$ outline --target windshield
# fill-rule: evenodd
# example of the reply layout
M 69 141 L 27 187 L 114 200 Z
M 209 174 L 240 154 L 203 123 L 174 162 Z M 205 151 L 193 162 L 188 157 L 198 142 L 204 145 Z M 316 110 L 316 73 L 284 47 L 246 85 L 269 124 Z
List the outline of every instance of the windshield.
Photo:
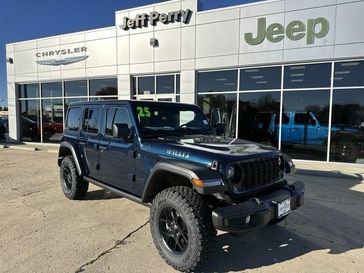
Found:
M 142 135 L 147 137 L 174 136 L 192 135 L 201 134 L 209 134 L 212 132 L 211 128 L 208 124 L 208 121 L 199 108 L 195 106 L 171 103 L 163 103 L 143 102 L 141 101 L 134 104 L 134 111 L 137 118 L 137 122 Z

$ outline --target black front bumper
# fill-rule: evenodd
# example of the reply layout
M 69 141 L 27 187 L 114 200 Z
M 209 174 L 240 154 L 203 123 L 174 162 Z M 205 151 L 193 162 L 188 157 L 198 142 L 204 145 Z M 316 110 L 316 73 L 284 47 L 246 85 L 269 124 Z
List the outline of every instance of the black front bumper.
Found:
M 304 204 L 304 192 L 305 190 L 304 185 L 300 180 L 291 185 L 287 185 L 278 190 L 249 200 L 239 204 L 215 209 L 212 213 L 212 217 L 213 223 L 216 229 L 233 233 L 239 233 L 254 230 L 262 227 L 268 224 L 272 220 L 278 219 L 278 208 L 277 204 L 285 200 L 290 199 L 291 212 Z

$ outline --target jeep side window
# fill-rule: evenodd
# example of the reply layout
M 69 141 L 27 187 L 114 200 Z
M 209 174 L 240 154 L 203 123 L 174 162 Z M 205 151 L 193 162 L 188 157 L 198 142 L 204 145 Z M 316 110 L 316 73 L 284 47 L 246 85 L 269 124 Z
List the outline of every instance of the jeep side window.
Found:
M 80 121 L 82 112 L 81 108 L 71 108 L 68 113 L 68 116 L 66 124 L 66 130 L 73 131 L 79 131 Z
M 309 114 L 305 113 L 296 113 L 295 115 L 294 122 L 295 124 L 300 125 L 309 125 L 316 126 L 316 122 Z
M 129 128 L 131 127 L 131 122 L 130 120 L 128 111 L 124 108 L 118 108 L 115 114 L 114 122 L 112 123 L 119 124 L 128 124 Z
M 289 124 L 290 118 L 289 119 L 289 114 L 285 113 L 283 113 L 282 116 L 282 124 Z
M 114 135 L 113 134 L 113 122 L 115 114 L 116 108 L 109 108 L 107 111 L 106 118 L 106 122 L 105 135 L 110 136 Z
M 99 113 L 99 109 L 97 108 L 87 108 L 85 111 L 83 124 L 83 128 L 84 132 L 95 134 L 99 133 L 98 132 L 98 125 Z
M 106 122 L 105 135 L 112 137 L 113 133 L 113 124 L 128 124 L 130 128 L 131 127 L 131 123 L 128 111 L 124 108 L 109 108 L 107 111 L 106 118 Z
M 282 124 L 289 124 L 289 117 L 288 115 L 290 114 L 286 113 L 283 113 L 282 116 Z M 278 125 L 279 125 L 280 120 L 279 122 L 279 120 L 280 116 L 276 114 L 274 114 L 275 116 L 274 121 L 275 119 L 275 124 Z

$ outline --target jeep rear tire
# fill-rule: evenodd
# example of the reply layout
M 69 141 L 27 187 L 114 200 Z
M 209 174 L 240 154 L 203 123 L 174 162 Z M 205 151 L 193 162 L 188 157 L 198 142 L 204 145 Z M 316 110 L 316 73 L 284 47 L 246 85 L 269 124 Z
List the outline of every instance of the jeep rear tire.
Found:
M 82 178 L 78 173 L 72 156 L 66 156 L 62 161 L 60 171 L 60 179 L 63 192 L 66 197 L 72 200 L 79 200 L 83 198 L 86 194 L 88 190 L 89 183 Z
M 195 270 L 203 264 L 208 258 L 212 250 L 216 235 L 216 231 L 212 223 L 211 209 L 200 197 L 197 193 L 190 188 L 181 186 L 165 189 L 154 198 L 150 216 L 150 224 L 152 236 L 159 253 L 166 262 L 177 270 L 185 272 L 190 272 Z

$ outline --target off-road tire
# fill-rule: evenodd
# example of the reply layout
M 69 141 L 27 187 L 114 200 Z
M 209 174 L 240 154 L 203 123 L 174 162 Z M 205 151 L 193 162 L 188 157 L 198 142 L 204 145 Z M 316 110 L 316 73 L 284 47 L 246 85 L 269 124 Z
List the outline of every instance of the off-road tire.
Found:
M 346 162 L 351 163 L 356 163 L 359 156 L 358 155 L 359 148 L 354 144 L 348 143 L 346 143 L 342 145 L 344 145 L 350 147 L 349 150 L 350 152 L 346 155 L 345 160 Z
M 86 194 L 88 190 L 89 183 L 86 181 L 78 174 L 75 163 L 72 156 L 66 156 L 62 161 L 60 171 L 60 177 L 61 185 L 64 195 L 68 198 L 72 200 L 79 200 L 83 198 Z
M 190 272 L 195 270 L 207 261 L 213 249 L 216 235 L 216 230 L 212 223 L 212 210 L 201 198 L 195 191 L 188 187 L 178 186 L 161 191 L 154 199 L 150 215 L 150 224 L 152 236 L 157 249 L 162 258 L 171 266 L 177 270 L 184 272 Z M 160 218 L 162 211 L 167 208 L 171 208 L 177 211 L 186 225 L 188 232 L 188 243 L 185 251 L 181 254 L 176 254 L 167 247 L 160 230 Z

